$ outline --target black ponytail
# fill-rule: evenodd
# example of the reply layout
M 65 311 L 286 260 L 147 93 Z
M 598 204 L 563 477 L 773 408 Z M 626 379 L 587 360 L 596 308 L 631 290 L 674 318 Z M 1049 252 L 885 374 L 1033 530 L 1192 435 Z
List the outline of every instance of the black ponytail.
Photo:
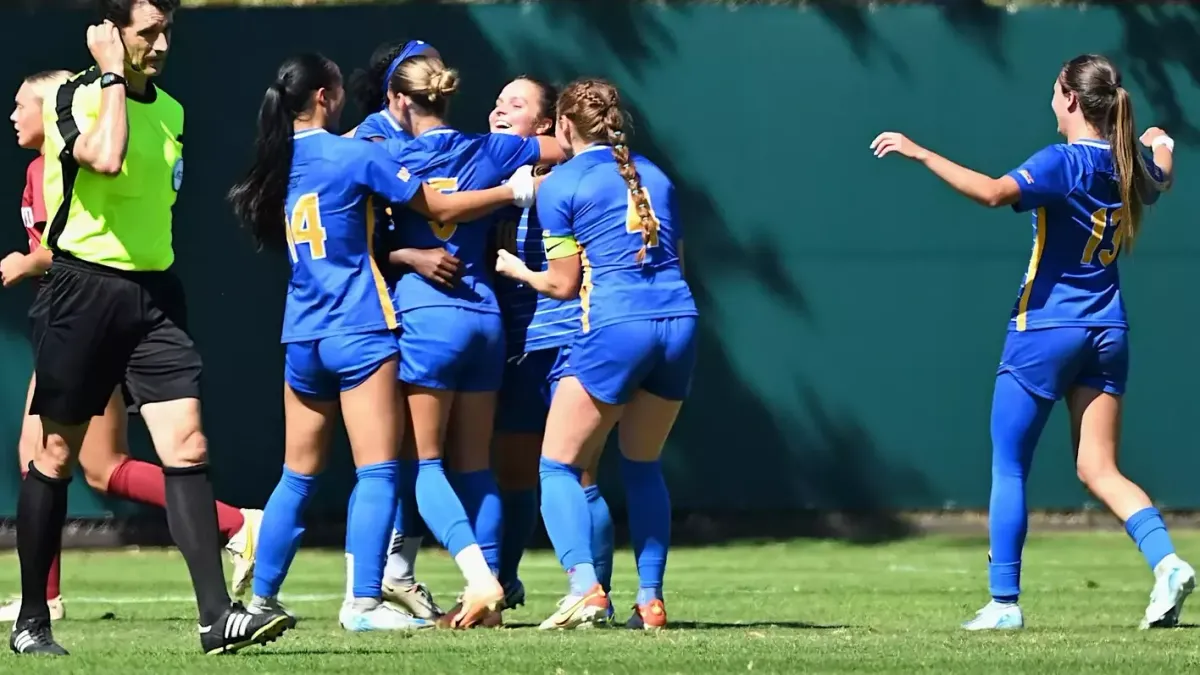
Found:
M 372 55 L 367 69 L 355 69 L 348 80 L 348 93 L 362 114 L 363 118 L 383 108 L 387 103 L 385 78 L 391 64 L 402 52 L 409 41 L 404 40 L 394 43 L 385 43 L 376 48 Z
M 254 162 L 245 178 L 231 188 L 227 196 L 237 217 L 245 227 L 249 228 L 259 250 L 266 249 L 283 250 L 287 245 L 285 208 L 293 153 L 294 122 L 303 113 L 310 110 L 314 103 L 313 94 L 320 89 L 331 89 L 340 83 L 341 76 L 336 64 L 319 54 L 304 54 L 289 59 L 280 67 L 276 79 L 266 90 L 259 112 Z

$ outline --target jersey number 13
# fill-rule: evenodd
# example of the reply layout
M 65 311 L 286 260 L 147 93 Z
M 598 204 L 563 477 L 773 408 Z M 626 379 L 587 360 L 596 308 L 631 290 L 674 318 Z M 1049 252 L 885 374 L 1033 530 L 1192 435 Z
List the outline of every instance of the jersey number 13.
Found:
M 1091 215 L 1092 227 L 1090 236 L 1085 246 L 1081 259 L 1081 264 L 1092 264 L 1099 248 L 1099 263 L 1107 268 L 1118 256 L 1123 236 L 1124 229 L 1120 223 L 1120 210 L 1109 208 L 1101 208 Z M 1104 249 L 1100 248 L 1106 232 L 1112 229 L 1111 245 Z

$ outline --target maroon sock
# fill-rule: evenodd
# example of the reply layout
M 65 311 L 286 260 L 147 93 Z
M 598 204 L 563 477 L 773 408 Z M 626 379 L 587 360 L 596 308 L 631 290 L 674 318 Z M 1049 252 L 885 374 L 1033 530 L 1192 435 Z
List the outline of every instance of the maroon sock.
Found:
M 107 493 L 114 496 L 149 505 L 165 508 L 165 480 L 162 468 L 154 464 L 128 458 L 115 469 L 110 476 Z M 216 506 L 219 530 L 227 541 L 243 527 L 244 519 L 239 509 L 217 501 Z

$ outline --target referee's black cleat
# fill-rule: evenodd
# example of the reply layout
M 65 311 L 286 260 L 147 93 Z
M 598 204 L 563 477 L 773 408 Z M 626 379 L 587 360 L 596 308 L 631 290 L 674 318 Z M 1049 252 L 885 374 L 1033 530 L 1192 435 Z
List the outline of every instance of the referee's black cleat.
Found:
M 277 610 L 270 610 L 260 613 L 251 613 L 240 603 L 234 603 L 210 626 L 200 626 L 200 634 L 202 646 L 206 654 L 211 655 L 226 653 L 234 653 L 248 646 L 266 644 L 275 640 L 295 625 L 295 619 L 283 611 Z
M 47 618 L 34 618 L 21 621 L 14 625 L 10 638 L 10 649 L 17 654 L 29 654 L 55 656 L 65 656 L 69 653 L 54 641 L 51 629 L 51 621 Z

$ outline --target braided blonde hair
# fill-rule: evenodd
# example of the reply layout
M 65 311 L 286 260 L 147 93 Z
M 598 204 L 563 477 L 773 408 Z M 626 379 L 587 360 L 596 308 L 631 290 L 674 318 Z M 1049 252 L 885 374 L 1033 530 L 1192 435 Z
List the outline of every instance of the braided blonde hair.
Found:
M 558 98 L 557 109 L 558 116 L 565 117 L 575 125 L 577 135 L 586 142 L 602 142 L 610 145 L 618 164 L 618 171 L 625 181 L 636 212 L 642 233 L 642 245 L 635 258 L 639 264 L 644 263 L 648 247 L 656 243 L 660 224 L 651 207 L 648 193 L 644 187 L 631 155 L 626 127 L 631 126 L 627 114 L 622 107 L 618 90 L 611 84 L 601 79 L 581 79 L 569 84 Z

